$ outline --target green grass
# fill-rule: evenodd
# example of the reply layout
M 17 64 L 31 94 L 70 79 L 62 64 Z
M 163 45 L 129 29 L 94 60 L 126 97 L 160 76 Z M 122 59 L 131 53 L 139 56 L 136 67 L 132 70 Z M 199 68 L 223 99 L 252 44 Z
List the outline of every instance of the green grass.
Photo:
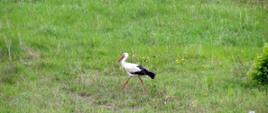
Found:
M 0 113 L 35 113 L 44 112 L 49 113 L 86 112 L 173 112 L 212 113 L 216 112 L 233 113 L 245 113 L 252 110 L 258 113 L 264 113 L 268 111 L 268 91 L 267 86 L 258 86 L 248 83 L 246 73 L 250 68 L 256 55 L 261 52 L 264 43 L 268 41 L 268 2 L 261 0 L 220 0 L 138 0 L 134 1 L 114 0 L 12 0 L 0 0 Z M 157 73 L 156 79 L 152 80 L 147 77 L 143 78 L 149 91 L 149 96 L 144 95 L 138 79 L 131 79 L 127 93 L 122 92 L 122 82 L 127 79 L 127 75 L 119 66 L 117 59 L 123 52 L 127 52 L 131 55 L 128 61 L 141 64 Z

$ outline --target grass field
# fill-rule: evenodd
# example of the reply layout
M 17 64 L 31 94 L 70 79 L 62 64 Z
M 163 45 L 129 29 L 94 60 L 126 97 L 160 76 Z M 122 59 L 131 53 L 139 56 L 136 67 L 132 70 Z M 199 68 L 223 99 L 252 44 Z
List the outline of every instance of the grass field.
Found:
M 247 77 L 247 72 L 250 68 L 254 59 L 262 50 L 264 43 L 268 41 L 268 1 L 262 0 L 137 0 L 125 0 L 0 0 L 0 113 L 64 113 L 72 112 L 76 113 L 93 112 L 141 112 L 145 113 L 166 112 L 195 113 L 245 113 L 252 111 L 259 113 L 268 113 L 268 87 L 249 84 Z M 122 88 L 123 81 L 127 79 L 127 75 L 120 67 L 117 60 L 123 52 L 127 52 L 131 55 L 128 61 L 138 63 L 157 73 L 156 79 L 152 80 L 143 76 L 146 86 L 149 90 L 149 95 L 143 95 L 143 91 L 138 79 L 131 79 L 127 93 L 123 93 Z

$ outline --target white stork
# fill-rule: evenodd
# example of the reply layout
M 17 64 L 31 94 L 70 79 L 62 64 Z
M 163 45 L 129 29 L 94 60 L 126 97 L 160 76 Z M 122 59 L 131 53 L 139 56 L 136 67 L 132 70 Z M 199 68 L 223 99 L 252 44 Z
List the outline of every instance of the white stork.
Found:
M 124 83 L 123 86 L 124 91 L 126 87 L 128 83 L 128 82 L 130 79 L 131 78 L 135 76 L 137 76 L 139 79 L 144 89 L 144 93 L 147 94 L 147 91 L 144 85 L 143 80 L 139 77 L 143 75 L 147 75 L 152 79 L 156 78 L 155 77 L 155 74 L 154 73 L 149 71 L 143 67 L 137 64 L 130 63 L 126 62 L 126 61 L 128 57 L 128 53 L 123 53 L 123 54 L 119 60 L 120 63 L 122 67 L 127 73 L 129 77 L 128 78 Z

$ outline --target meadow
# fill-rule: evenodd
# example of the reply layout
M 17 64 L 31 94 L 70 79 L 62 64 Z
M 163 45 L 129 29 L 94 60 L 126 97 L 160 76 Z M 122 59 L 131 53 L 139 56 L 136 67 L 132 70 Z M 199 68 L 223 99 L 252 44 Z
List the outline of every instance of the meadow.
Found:
M 268 86 L 256 85 L 249 83 L 247 73 L 250 69 L 255 57 L 262 52 L 262 48 L 268 40 L 268 2 L 264 0 L 135 0 L 131 1 L 125 0 L 0 0 L 0 113 L 67 113 L 71 112 L 78 113 L 134 112 L 141 113 L 169 112 L 192 113 L 245 113 L 252 111 L 259 113 L 268 113 Z M 149 95 L 144 95 L 138 79 L 131 79 L 127 92 L 123 92 L 122 87 L 123 81 L 127 79 L 127 75 L 117 61 L 123 51 L 130 54 L 128 61 L 140 64 L 157 73 L 156 77 L 153 81 L 148 77 L 142 77 L 149 91 Z

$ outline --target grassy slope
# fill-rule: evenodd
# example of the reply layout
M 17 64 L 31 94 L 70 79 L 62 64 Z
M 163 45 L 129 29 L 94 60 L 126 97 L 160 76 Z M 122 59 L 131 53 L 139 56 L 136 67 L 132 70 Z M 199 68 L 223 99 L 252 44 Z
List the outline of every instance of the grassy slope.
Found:
M 0 5 L 0 104 L 0 112 L 23 112 L 27 113 L 42 112 L 55 113 L 64 112 L 123 112 L 127 111 L 140 112 L 159 112 L 166 111 L 171 112 L 175 111 L 188 112 L 246 112 L 252 109 L 258 113 L 268 111 L 268 103 L 267 88 L 251 86 L 246 81 L 246 73 L 250 66 L 253 59 L 267 40 L 268 31 L 267 4 L 246 4 L 246 3 L 210 0 L 182 0 L 178 1 L 168 0 L 138 0 L 134 1 L 112 0 L 100 0 L 96 1 L 82 0 L 75 1 L 71 0 L 26 0 L 22 2 L 18 0 L 1 0 Z M 130 83 L 128 93 L 124 94 L 121 89 L 122 81 L 128 77 L 119 67 L 116 60 L 123 51 L 130 52 L 130 61 L 142 64 L 157 73 L 157 77 L 154 81 L 144 77 L 150 96 L 144 96 L 138 80 L 134 79 Z

